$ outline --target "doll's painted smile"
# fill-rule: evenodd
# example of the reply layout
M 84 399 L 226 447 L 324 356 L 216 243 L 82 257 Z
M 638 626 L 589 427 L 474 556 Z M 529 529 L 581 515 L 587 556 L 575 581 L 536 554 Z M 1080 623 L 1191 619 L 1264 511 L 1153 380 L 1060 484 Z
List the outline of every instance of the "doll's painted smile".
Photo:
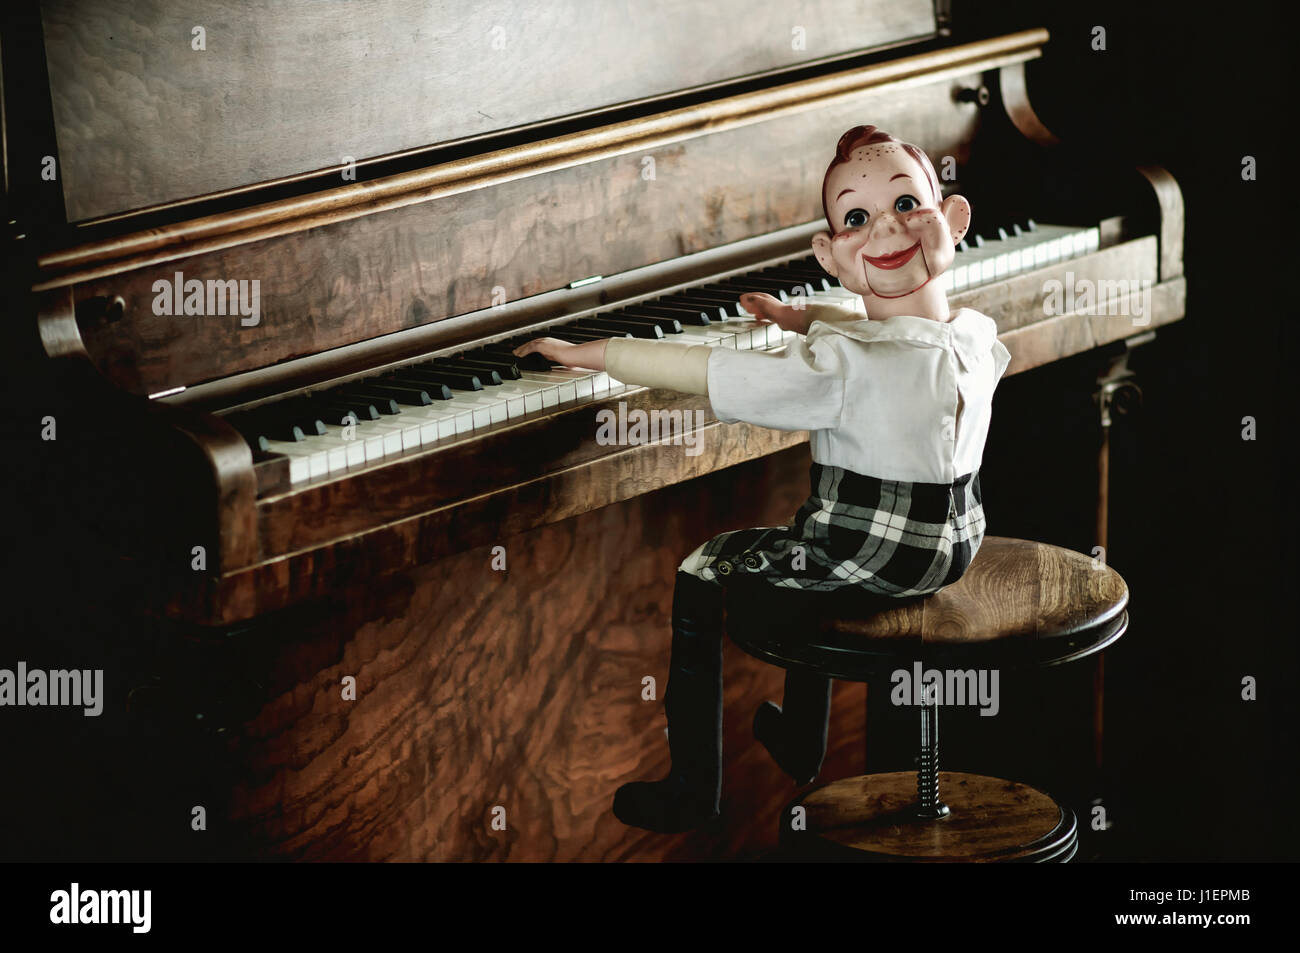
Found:
M 913 246 L 891 254 L 879 257 L 874 257 L 863 255 L 865 261 L 877 268 L 888 270 L 897 269 L 908 263 L 922 246 L 918 240 Z

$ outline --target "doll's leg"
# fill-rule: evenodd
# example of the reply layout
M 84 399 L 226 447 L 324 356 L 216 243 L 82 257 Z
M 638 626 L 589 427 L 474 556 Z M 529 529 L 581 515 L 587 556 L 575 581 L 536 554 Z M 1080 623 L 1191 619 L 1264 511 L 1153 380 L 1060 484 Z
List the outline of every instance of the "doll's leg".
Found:
M 690 830 L 719 815 L 721 783 L 722 712 L 722 625 L 724 589 L 680 570 L 677 574 L 673 600 L 671 662 L 665 702 L 672 767 L 670 775 L 660 781 L 627 783 L 617 790 L 612 811 L 625 824 L 665 833 Z
M 820 770 L 827 746 L 831 693 L 831 680 L 818 674 L 791 669 L 786 673 L 783 707 L 767 702 L 762 703 L 755 714 L 753 726 L 755 735 L 782 769 L 801 785 L 812 781 Z

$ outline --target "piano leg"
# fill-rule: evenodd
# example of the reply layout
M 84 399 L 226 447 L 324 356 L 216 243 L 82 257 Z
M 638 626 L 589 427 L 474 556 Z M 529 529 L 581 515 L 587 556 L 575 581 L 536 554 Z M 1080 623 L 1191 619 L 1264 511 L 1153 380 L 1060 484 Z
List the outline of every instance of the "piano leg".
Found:
M 1094 395 L 1099 412 L 1098 481 L 1094 557 L 1104 562 L 1109 558 L 1110 474 L 1110 436 L 1114 418 L 1126 414 L 1141 403 L 1141 391 L 1135 381 L 1135 375 L 1127 363 L 1134 348 L 1155 338 L 1154 331 L 1122 342 L 1122 350 L 1112 354 L 1097 379 L 1097 390 Z M 1090 814 L 1085 823 L 1088 830 L 1095 830 L 1094 824 L 1102 825 L 1102 829 L 1109 830 L 1113 824 L 1105 812 L 1103 792 L 1106 786 L 1104 732 L 1105 696 L 1105 652 L 1096 654 L 1093 664 L 1093 755 Z

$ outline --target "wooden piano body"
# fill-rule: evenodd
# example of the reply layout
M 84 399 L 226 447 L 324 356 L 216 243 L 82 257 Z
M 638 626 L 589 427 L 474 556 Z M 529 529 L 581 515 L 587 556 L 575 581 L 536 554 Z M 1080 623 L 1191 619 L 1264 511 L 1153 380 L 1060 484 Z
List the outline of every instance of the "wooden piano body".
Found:
M 784 522 L 806 494 L 807 436 L 717 422 L 705 399 L 639 388 L 545 409 L 306 481 L 290 482 L 284 457 L 256 454 L 224 414 L 301 391 L 803 256 L 820 217 L 820 178 L 840 132 L 870 122 L 927 149 L 948 186 L 970 197 L 976 214 L 1100 227 L 1100 248 L 953 293 L 950 300 L 996 318 L 1015 373 L 1145 333 L 1184 315 L 1181 197 L 1167 172 L 1113 167 L 1102 150 L 1060 145 L 1029 108 L 1024 69 L 1048 40 L 1041 30 L 966 42 L 947 35 L 946 4 L 894 3 L 884 18 L 835 1 L 815 6 L 817 22 L 790 25 L 781 7 L 722 2 L 715 17 L 686 4 L 484 3 L 464 20 L 454 4 L 398 2 L 337 8 L 327 25 L 314 4 L 223 6 L 102 1 L 42 4 L 35 66 L 5 47 L 7 187 L 28 317 L 37 326 L 59 429 L 57 478 L 81 507 L 72 523 L 114 557 L 93 569 L 127 606 L 120 638 L 154 648 L 107 672 L 110 711 L 167 733 L 222 846 L 196 848 L 172 818 L 144 834 L 182 855 L 326 859 L 639 859 L 755 856 L 775 840 L 776 812 L 792 791 L 749 733 L 754 706 L 780 694 L 780 675 L 727 647 L 726 824 L 712 832 L 665 838 L 625 828 L 608 812 L 617 785 L 667 771 L 661 701 L 667 664 L 672 572 L 681 556 L 720 530 Z M 622 401 L 634 408 L 701 411 L 698 456 L 666 445 L 599 446 L 595 414 Z M 256 324 L 232 314 L 158 314 L 159 286 L 257 279 L 261 295 Z M 1046 283 L 1119 279 L 1150 288 L 1143 314 L 1044 313 Z M 827 776 L 862 770 L 864 688 L 838 685 Z M 47 151 L 58 158 L 55 182 L 19 175 Z

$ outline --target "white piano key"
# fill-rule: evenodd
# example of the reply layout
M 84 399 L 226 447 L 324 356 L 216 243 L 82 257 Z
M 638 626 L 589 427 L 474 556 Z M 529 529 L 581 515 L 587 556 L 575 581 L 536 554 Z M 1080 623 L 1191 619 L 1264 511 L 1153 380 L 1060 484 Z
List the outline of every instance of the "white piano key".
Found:
M 535 396 L 540 399 L 542 409 L 559 405 L 559 391 L 558 382 L 553 378 L 539 372 L 522 371 L 520 384 L 531 385 L 537 388 L 534 392 Z
M 556 405 L 577 400 L 579 383 L 583 385 L 583 390 L 586 396 L 593 396 L 595 391 L 596 377 L 588 372 L 577 372 L 554 368 L 548 372 L 525 372 L 530 380 L 541 381 L 554 385 L 555 389 Z
M 365 452 L 363 441 L 357 437 L 354 429 L 350 437 L 344 436 L 346 429 L 338 425 L 326 425 L 326 435 L 319 437 L 309 437 L 308 440 L 330 440 L 335 442 L 330 445 L 342 453 L 342 461 L 340 465 L 331 450 L 330 472 L 365 463 Z
M 462 399 L 458 393 L 454 393 L 453 400 L 441 402 L 444 407 L 466 412 L 471 415 L 471 429 L 485 428 L 492 423 L 490 407 L 471 398 Z
M 268 440 L 268 450 L 286 456 L 289 461 L 290 484 L 304 482 L 311 478 L 310 461 L 311 452 L 296 442 Z
M 542 401 L 540 390 L 531 388 L 531 382 L 513 381 L 503 384 L 499 392 L 506 405 L 508 419 L 516 419 L 534 410 L 542 410 Z M 527 385 L 527 389 L 520 384 Z

